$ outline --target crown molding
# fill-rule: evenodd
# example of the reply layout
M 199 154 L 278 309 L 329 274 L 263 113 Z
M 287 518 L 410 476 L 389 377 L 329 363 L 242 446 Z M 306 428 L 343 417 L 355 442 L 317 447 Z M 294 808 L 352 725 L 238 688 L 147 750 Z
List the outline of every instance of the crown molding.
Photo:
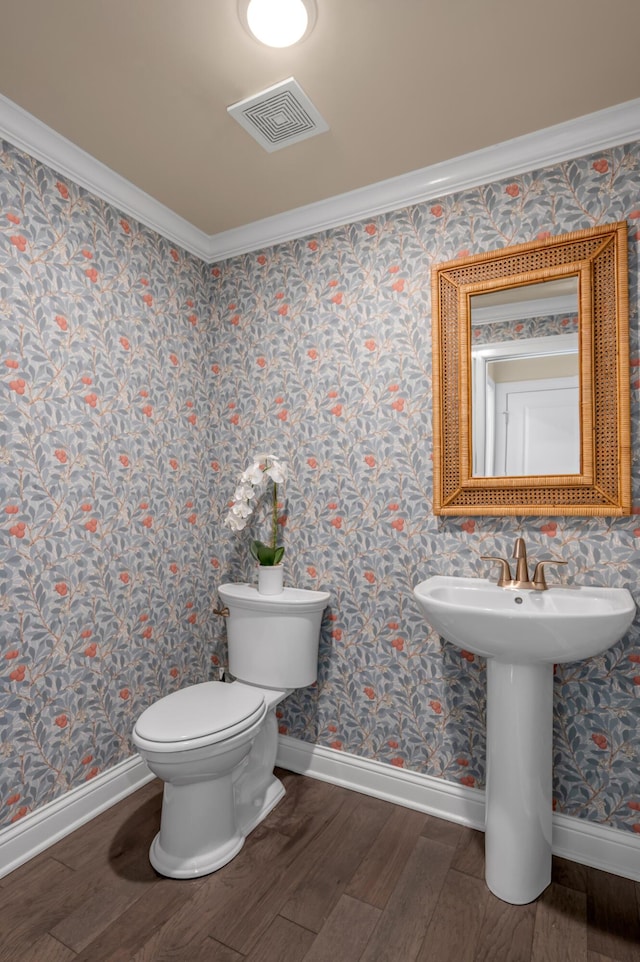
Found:
M 173 242 L 211 264 L 256 250 L 468 189 L 640 139 L 640 98 L 443 162 L 230 230 L 209 236 L 0 94 L 0 136 Z
M 58 133 L 5 97 L 0 94 L 0 136 L 59 173 L 176 244 L 206 261 L 211 240 L 206 234 Z
M 577 292 L 573 294 L 561 295 L 546 298 L 542 297 L 523 301 L 514 301 L 510 303 L 499 304 L 483 307 L 472 306 L 472 326 L 476 327 L 493 323 L 501 323 L 536 318 L 553 316 L 559 314 L 578 314 L 578 299 Z
M 210 261 L 222 260 L 255 250 L 393 211 L 411 205 L 424 202 L 581 156 L 640 139 L 640 98 L 424 168 L 241 227 L 211 236 L 208 257 Z

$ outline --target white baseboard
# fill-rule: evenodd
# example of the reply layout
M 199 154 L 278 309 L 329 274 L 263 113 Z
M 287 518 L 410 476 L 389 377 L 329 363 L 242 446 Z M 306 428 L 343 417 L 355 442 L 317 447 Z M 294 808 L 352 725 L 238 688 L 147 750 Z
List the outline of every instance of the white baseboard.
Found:
M 283 768 L 325 781 L 480 830 L 484 830 L 485 792 L 452 782 L 394 767 L 388 764 L 366 759 L 285 736 L 279 736 L 277 764 Z M 553 851 L 557 856 L 640 882 L 640 836 L 582 819 L 553 814 Z
M 0 878 L 6 875 L 148 782 L 154 777 L 140 757 L 136 755 L 120 763 L 86 783 L 68 792 L 0 831 Z
M 366 759 L 337 750 L 314 745 L 282 734 L 279 738 L 276 764 L 283 768 L 385 800 L 474 828 L 484 830 L 484 792 L 445 780 L 394 767 L 388 764 Z
M 625 877 L 640 882 L 640 836 L 583 819 L 557 814 L 553 815 L 553 853 L 559 856 L 607 872 Z
M 277 764 L 283 768 L 477 829 L 484 830 L 485 792 L 452 782 L 398 768 L 285 736 L 279 736 Z M 0 879 L 153 779 L 153 775 L 139 756 L 134 756 L 0 831 Z M 556 814 L 553 818 L 553 852 L 558 856 L 640 882 L 640 837 L 589 821 Z

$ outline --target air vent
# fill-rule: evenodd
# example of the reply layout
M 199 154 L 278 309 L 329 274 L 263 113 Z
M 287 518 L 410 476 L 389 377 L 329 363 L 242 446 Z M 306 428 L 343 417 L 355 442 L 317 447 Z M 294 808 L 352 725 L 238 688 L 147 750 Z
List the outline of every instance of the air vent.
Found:
M 267 151 L 271 152 L 327 131 L 329 127 L 294 78 L 289 78 L 249 98 L 243 100 L 227 108 L 229 114 Z

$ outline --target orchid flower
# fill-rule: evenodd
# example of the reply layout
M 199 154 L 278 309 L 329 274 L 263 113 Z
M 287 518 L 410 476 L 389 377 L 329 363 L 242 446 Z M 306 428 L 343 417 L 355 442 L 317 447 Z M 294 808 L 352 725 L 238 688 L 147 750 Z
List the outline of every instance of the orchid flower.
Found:
M 247 525 L 257 505 L 260 494 L 268 479 L 273 482 L 271 521 L 271 544 L 268 545 L 255 539 L 251 544 L 251 554 L 263 566 L 273 566 L 279 564 L 284 554 L 284 546 L 277 546 L 277 486 L 287 479 L 287 465 L 276 456 L 269 454 L 259 454 L 242 474 L 234 493 L 234 498 L 224 524 L 235 531 L 242 531 Z

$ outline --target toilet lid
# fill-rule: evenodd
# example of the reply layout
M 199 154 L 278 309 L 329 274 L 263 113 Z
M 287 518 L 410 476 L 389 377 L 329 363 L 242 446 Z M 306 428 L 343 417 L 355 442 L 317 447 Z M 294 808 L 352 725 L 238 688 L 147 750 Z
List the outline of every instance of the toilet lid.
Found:
M 237 609 L 248 609 L 254 612 L 261 612 L 266 613 L 270 616 L 274 614 L 293 614 L 297 615 L 323 611 L 331 597 L 329 592 L 316 590 L 285 587 L 282 592 L 276 595 L 270 595 L 260 594 L 255 586 L 243 583 L 226 583 L 219 586 L 218 591 L 219 596 L 225 604 L 232 605 Z
M 184 688 L 162 698 L 145 710 L 140 717 L 135 727 L 135 734 L 148 741 L 160 743 L 188 742 L 197 739 L 206 739 L 211 742 L 223 740 L 248 728 L 264 714 L 264 697 L 262 692 L 248 687 L 220 682 L 207 682 Z

